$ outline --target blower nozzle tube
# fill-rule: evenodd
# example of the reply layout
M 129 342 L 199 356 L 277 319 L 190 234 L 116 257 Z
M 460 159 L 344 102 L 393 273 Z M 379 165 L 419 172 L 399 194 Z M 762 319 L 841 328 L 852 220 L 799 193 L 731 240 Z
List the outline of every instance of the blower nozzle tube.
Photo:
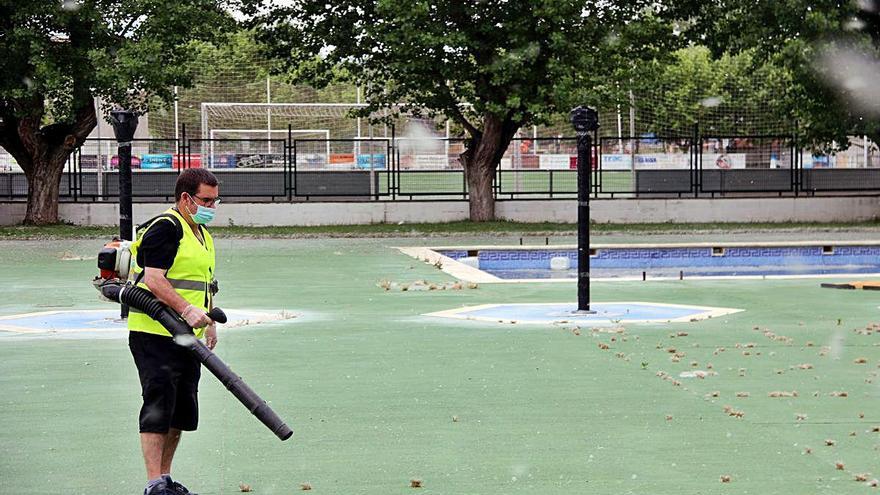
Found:
M 100 289 L 103 295 L 110 300 L 126 304 L 143 312 L 158 322 L 174 336 L 193 337 L 186 339 L 186 345 L 205 366 L 241 403 L 282 441 L 289 439 L 294 433 L 258 394 L 254 391 L 218 357 L 199 340 L 195 338 L 192 330 L 176 313 L 154 297 L 152 293 L 140 287 L 118 283 L 105 283 Z M 208 315 L 220 323 L 226 323 L 226 315 L 219 308 L 214 308 Z

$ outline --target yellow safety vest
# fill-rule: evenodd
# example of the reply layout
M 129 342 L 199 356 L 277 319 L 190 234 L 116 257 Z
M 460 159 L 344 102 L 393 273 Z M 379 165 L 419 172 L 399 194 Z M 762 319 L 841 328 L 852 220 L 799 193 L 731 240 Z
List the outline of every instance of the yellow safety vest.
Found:
M 165 275 L 173 288 L 180 296 L 191 304 L 206 311 L 212 307 L 212 294 L 210 290 L 215 268 L 215 252 L 212 238 L 205 227 L 201 229 L 204 239 L 204 245 L 200 242 L 182 216 L 173 209 L 168 209 L 164 214 L 156 218 L 145 228 L 139 231 L 136 239 L 131 245 L 131 258 L 134 263 L 132 270 L 132 276 L 136 281 L 144 270 L 137 263 L 137 251 L 146 232 L 155 224 L 162 221 L 175 222 L 169 215 L 176 217 L 182 227 L 183 233 L 177 252 L 172 265 Z M 162 325 L 145 314 L 131 307 L 128 322 L 128 330 L 167 336 L 172 336 Z M 196 337 L 201 338 L 205 329 L 195 329 Z M 143 281 L 138 281 L 137 286 L 149 290 Z

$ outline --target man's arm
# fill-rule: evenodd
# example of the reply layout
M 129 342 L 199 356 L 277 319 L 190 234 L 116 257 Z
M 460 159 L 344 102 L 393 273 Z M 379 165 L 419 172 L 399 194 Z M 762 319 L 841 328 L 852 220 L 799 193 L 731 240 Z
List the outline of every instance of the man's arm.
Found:
M 176 292 L 165 276 L 165 270 L 158 268 L 146 267 L 145 270 L 144 282 L 155 297 L 178 313 L 182 313 L 190 303 L 188 302 Z
M 194 306 L 181 297 L 173 288 L 165 276 L 165 270 L 157 268 L 145 267 L 145 273 L 144 282 L 155 297 L 181 315 L 192 328 L 203 328 L 213 323 L 204 310 Z

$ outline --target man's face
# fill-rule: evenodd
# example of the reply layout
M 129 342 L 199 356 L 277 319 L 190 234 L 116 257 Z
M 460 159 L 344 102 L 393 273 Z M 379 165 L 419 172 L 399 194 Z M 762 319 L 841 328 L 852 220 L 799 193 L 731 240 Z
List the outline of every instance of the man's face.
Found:
M 196 205 L 200 205 L 205 207 L 214 208 L 219 198 L 219 186 L 209 186 L 205 184 L 200 184 L 196 193 L 192 198 Z

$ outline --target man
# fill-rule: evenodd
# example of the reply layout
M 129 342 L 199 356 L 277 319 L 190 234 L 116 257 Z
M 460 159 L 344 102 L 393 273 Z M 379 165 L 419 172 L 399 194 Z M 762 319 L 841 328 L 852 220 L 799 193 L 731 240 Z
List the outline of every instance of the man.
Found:
M 213 349 L 217 343 L 216 326 L 206 313 L 213 305 L 215 255 L 212 238 L 204 226 L 212 220 L 219 200 L 218 181 L 212 173 L 203 169 L 186 169 L 179 175 L 175 190 L 175 206 L 141 226 L 132 247 L 132 258 L 137 261 L 131 272 L 136 284 L 151 291 L 156 298 L 178 313 L 194 330 L 197 338 L 204 338 L 208 348 Z M 128 321 L 130 349 L 137 367 L 142 388 L 143 405 L 139 416 L 139 429 L 148 482 L 144 495 L 177 495 L 190 493 L 183 485 L 170 479 L 172 462 L 182 431 L 196 431 L 198 420 L 197 391 L 201 364 L 185 346 L 177 344 L 165 328 L 145 314 L 132 308 Z

